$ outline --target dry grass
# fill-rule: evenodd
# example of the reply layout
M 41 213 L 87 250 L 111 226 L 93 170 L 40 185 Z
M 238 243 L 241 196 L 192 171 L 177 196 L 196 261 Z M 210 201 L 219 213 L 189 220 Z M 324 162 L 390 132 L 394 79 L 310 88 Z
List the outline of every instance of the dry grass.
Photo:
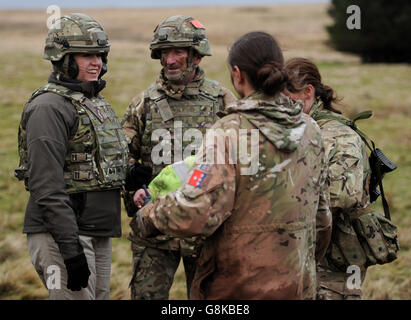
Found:
M 82 10 L 101 22 L 108 33 L 112 45 L 109 57 L 109 71 L 105 78 L 109 83 L 103 94 L 112 103 L 120 118 L 133 96 L 146 88 L 155 78 L 160 68 L 159 63 L 149 58 L 149 42 L 154 28 L 162 19 L 175 14 L 191 15 L 206 25 L 214 56 L 205 58 L 202 63 L 208 77 L 217 80 L 227 87 L 232 88 L 226 68 L 227 49 L 236 38 L 247 32 L 258 30 L 269 32 L 277 37 L 284 51 L 285 57 L 304 56 L 318 63 L 325 83 L 329 84 L 344 98 L 346 114 L 370 108 L 375 111 L 375 120 L 361 123 L 361 128 L 369 134 L 400 168 L 385 179 L 387 195 L 391 205 L 393 220 L 400 226 L 400 241 L 402 248 L 398 259 L 391 264 L 369 268 L 364 287 L 364 297 L 370 299 L 410 299 L 411 245 L 411 193 L 408 188 L 411 177 L 411 131 L 409 87 L 411 83 L 411 65 L 362 65 L 357 57 L 337 52 L 326 46 L 327 34 L 324 27 L 332 22 L 326 13 L 326 4 L 302 5 L 277 5 L 261 7 L 235 7 L 160 9 Z M 25 207 L 28 197 L 22 185 L 13 178 L 12 173 L 17 164 L 17 127 L 23 105 L 33 91 L 47 80 L 50 69 L 50 63 L 41 59 L 45 37 L 47 16 L 44 11 L 0 11 L 0 81 L 1 85 L 0 106 L 0 299 L 45 299 L 47 295 L 30 262 L 25 236 L 21 234 Z M 113 256 L 111 290 L 111 299 L 130 299 L 128 285 L 131 274 L 131 252 L 127 238 L 129 217 L 122 213 L 123 238 L 113 240 Z M 183 269 L 180 264 L 169 299 L 185 299 L 185 282 Z M 64 10 L 63 14 L 79 10 Z

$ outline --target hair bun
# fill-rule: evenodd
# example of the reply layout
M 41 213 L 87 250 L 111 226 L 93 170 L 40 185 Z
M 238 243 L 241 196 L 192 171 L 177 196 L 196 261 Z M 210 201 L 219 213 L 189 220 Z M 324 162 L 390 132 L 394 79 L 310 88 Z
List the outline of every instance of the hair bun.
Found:
M 262 66 L 259 70 L 257 74 L 257 80 L 264 94 L 268 95 L 272 95 L 277 92 L 283 90 L 288 78 L 285 72 L 283 71 L 281 63 L 274 61 L 270 61 Z
M 330 107 L 332 102 L 333 102 L 337 99 L 334 96 L 334 92 L 332 88 L 326 85 L 323 85 L 321 82 L 321 86 L 319 91 L 321 100 L 322 100 L 325 106 Z
M 270 96 L 276 95 L 282 86 L 282 81 L 285 77 L 282 71 L 284 63 L 283 54 L 275 38 L 267 33 L 258 31 L 248 33 L 237 39 L 230 49 L 228 60 L 231 67 L 237 66 L 241 71 L 245 72 L 249 81 L 251 86 L 257 91 L 261 91 Z

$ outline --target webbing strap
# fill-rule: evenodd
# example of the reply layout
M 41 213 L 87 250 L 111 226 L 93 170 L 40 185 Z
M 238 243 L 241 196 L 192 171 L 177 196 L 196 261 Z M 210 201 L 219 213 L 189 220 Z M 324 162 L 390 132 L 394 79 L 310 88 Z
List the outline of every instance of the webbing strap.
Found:
M 375 149 L 373 141 L 366 135 L 356 126 L 355 121 L 368 118 L 372 116 L 372 112 L 371 110 L 367 110 L 367 111 L 362 112 L 356 116 L 355 116 L 353 120 L 344 119 L 340 117 L 325 113 L 318 113 L 320 114 L 314 116 L 314 120 L 318 121 L 319 120 L 329 119 L 330 120 L 335 120 L 341 123 L 350 127 L 351 128 L 359 135 L 371 152 Z M 373 147 L 371 147 L 368 141 L 368 140 L 372 142 Z
M 357 127 L 355 123 L 358 120 L 367 119 L 372 116 L 372 110 L 367 110 L 358 114 L 351 120 L 343 119 L 343 118 L 326 113 L 320 113 L 314 116 L 315 121 L 326 119 L 335 120 L 339 122 L 348 126 L 356 132 L 361 138 L 372 154 L 378 159 L 375 148 L 374 142 Z M 391 220 L 388 202 L 385 197 L 382 181 L 382 177 L 378 163 L 375 167 L 376 168 L 375 173 L 376 173 L 379 184 L 384 212 L 385 217 L 390 220 Z M 371 142 L 372 148 L 369 143 L 368 139 Z
M 156 100 L 154 102 L 158 108 L 161 116 L 163 120 L 163 122 L 167 122 L 167 121 L 172 119 L 174 116 L 169 105 L 166 97 L 164 97 L 164 98 Z

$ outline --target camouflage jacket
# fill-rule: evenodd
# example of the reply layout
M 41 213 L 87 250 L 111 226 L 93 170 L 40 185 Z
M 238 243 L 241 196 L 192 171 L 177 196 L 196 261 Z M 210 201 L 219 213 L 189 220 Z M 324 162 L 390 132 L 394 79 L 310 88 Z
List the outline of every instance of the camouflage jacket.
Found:
M 128 142 L 130 154 L 130 163 L 137 161 L 153 167 L 153 178 L 168 164 L 181 160 L 175 158 L 174 149 L 175 123 L 182 121 L 181 136 L 190 129 L 198 129 L 204 134 L 206 129 L 211 127 L 218 118 L 217 113 L 224 110 L 225 106 L 237 100 L 230 91 L 214 81 L 205 78 L 203 70 L 198 68 L 194 80 L 185 86 L 172 86 L 164 77 L 162 71 L 156 81 L 147 90 L 133 98 L 123 117 L 122 126 Z M 171 163 L 153 164 L 151 153 L 154 145 L 152 132 L 157 129 L 165 129 L 170 132 L 171 140 Z M 149 241 L 140 238 L 131 231 L 128 239 L 142 245 L 170 250 L 193 250 L 194 239 L 183 241 L 167 236 L 160 236 Z M 123 196 L 128 213 L 131 217 L 137 210 L 132 201 L 134 191 L 125 192 Z M 186 147 L 191 141 L 184 141 L 182 147 Z M 198 147 L 202 144 L 200 140 Z
M 158 199 L 150 211 L 144 211 L 143 223 L 152 224 L 163 233 L 181 237 L 200 235 L 207 237 L 199 258 L 196 273 L 191 290 L 191 299 L 314 299 L 316 290 L 315 254 L 316 231 L 323 249 L 328 246 L 331 224 L 331 215 L 328 204 L 328 191 L 325 182 L 327 172 L 320 129 L 310 117 L 302 113 L 301 105 L 281 94 L 275 98 L 255 94 L 228 107 L 226 116 L 217 122 L 213 127 L 224 140 L 221 144 L 207 138 L 196 158 L 196 162 L 182 188 Z M 224 160 L 221 164 L 212 164 L 206 155 L 210 152 Z M 240 149 L 252 150 L 249 161 L 245 161 Z
M 353 130 L 349 127 L 336 120 L 330 119 L 322 119 L 317 121 L 322 133 L 329 170 L 328 176 L 330 184 L 330 208 L 333 214 L 334 230 L 340 226 L 340 222 L 336 227 L 335 223 L 348 220 L 356 217 L 368 211 L 370 206 L 369 189 L 369 185 L 371 170 L 369 164 L 366 147 L 360 136 Z M 330 263 L 328 267 L 335 271 L 339 271 L 332 264 L 332 260 L 336 260 L 336 256 L 343 256 L 335 242 L 334 231 L 332 239 L 326 255 L 328 263 L 324 259 L 320 265 L 325 266 Z M 313 105 L 310 114 L 315 121 L 326 114 L 342 118 L 343 116 L 328 110 L 324 109 L 322 103 L 318 101 Z M 346 227 L 353 228 L 347 224 Z

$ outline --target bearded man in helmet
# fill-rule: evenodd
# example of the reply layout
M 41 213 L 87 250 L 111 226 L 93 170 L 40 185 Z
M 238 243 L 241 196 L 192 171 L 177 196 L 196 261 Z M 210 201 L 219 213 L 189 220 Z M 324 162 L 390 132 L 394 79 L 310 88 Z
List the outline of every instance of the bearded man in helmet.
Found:
M 96 21 L 85 14 L 73 13 L 62 17 L 53 24 L 47 35 L 43 58 L 52 61 L 53 69 L 47 84 L 34 92 L 24 108 L 19 128 L 19 144 L 20 166 L 15 172 L 17 178 L 24 181 L 30 195 L 25 216 L 23 233 L 27 233 L 28 245 L 31 260 L 42 281 L 48 290 L 50 299 L 110 299 L 110 276 L 112 247 L 111 237 L 121 237 L 121 203 L 120 190 L 123 186 L 127 164 L 127 144 L 119 121 L 113 109 L 99 93 L 105 86 L 105 81 L 100 78 L 106 71 L 107 57 L 110 46 L 104 28 Z
M 236 99 L 232 93 L 217 82 L 206 78 L 204 72 L 199 66 L 203 56 L 211 56 L 210 47 L 203 24 L 191 17 L 178 15 L 167 18 L 156 27 L 153 38 L 150 44 L 151 58 L 158 59 L 163 67 L 157 79 L 147 90 L 135 96 L 125 113 L 122 124 L 128 143 L 130 152 L 129 169 L 126 180 L 126 191 L 123 195 L 127 212 L 130 217 L 134 217 L 139 205 L 139 200 L 136 191 L 146 185 L 168 164 L 182 160 L 183 150 L 194 142 L 199 149 L 201 142 L 181 138 L 196 128 L 203 136 L 218 118 L 217 114 Z M 195 269 L 195 262 L 202 240 L 197 238 L 181 239 L 161 235 L 147 239 L 141 238 L 131 231 L 129 238 L 133 254 L 133 275 L 130 283 L 132 299 L 168 299 L 174 276 L 182 256 L 185 270 L 188 296 Z M 168 141 L 154 133 L 164 129 L 170 133 Z M 171 147 L 159 151 L 160 156 L 156 158 L 156 148 L 167 142 Z M 170 156 L 167 163 L 161 153 Z M 184 158 L 189 155 L 184 152 Z

